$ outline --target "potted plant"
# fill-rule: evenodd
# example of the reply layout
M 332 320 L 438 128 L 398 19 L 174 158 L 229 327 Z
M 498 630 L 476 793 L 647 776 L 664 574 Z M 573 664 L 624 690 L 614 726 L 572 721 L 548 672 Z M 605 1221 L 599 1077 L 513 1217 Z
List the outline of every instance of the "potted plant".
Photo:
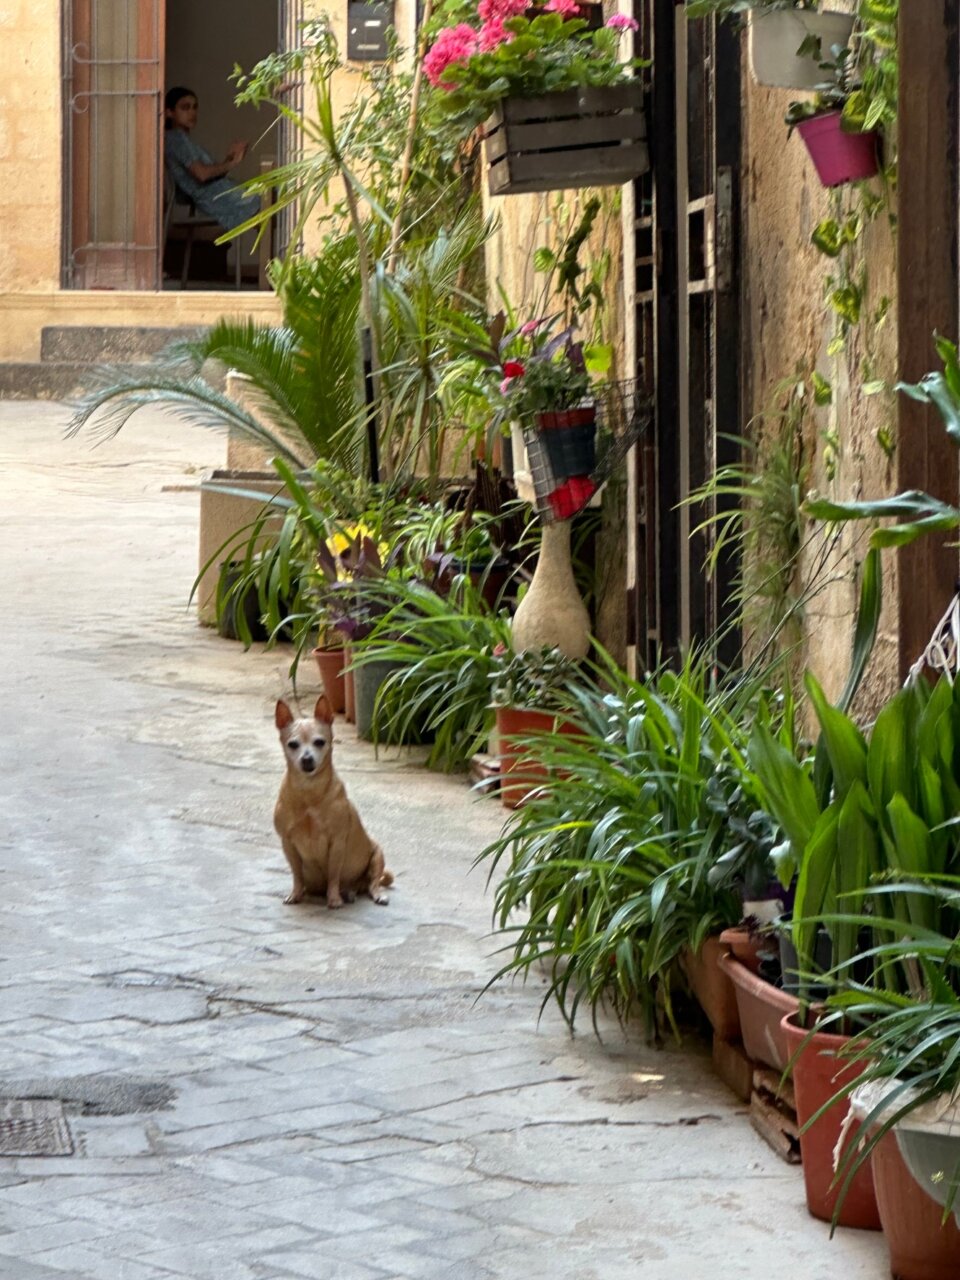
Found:
M 870 907 L 888 898 L 924 897 L 938 926 L 925 929 L 906 919 L 875 922 L 870 914 L 852 921 L 869 921 L 880 937 L 872 955 L 879 980 L 874 985 L 843 983 L 826 1001 L 827 1016 L 855 1030 L 839 1051 L 848 1078 L 825 1104 L 829 1108 L 848 1107 L 857 1127 L 835 1172 L 840 1207 L 865 1166 L 872 1166 L 881 1223 L 890 1251 L 891 1272 L 903 1280 L 947 1280 L 960 1273 L 960 1115 L 956 1106 L 959 1086 L 956 1045 L 960 1039 L 960 978 L 956 940 L 960 923 L 957 875 L 906 877 L 872 891 Z M 881 974 L 893 979 L 891 986 L 882 985 Z
M 466 135 L 483 122 L 490 194 L 499 195 L 625 183 L 649 169 L 642 84 L 631 75 L 638 63 L 621 61 L 619 46 L 623 33 L 638 27 L 634 19 L 616 13 L 600 29 L 591 29 L 574 0 L 548 0 L 530 5 L 528 0 L 481 0 L 470 20 L 441 30 L 424 58 L 424 70 L 436 92 L 433 98 L 439 110 L 461 123 Z
M 721 16 L 746 14 L 748 24 L 748 47 L 750 68 L 756 82 L 764 86 L 795 89 L 815 89 L 823 78 L 819 64 L 834 47 L 845 47 L 849 45 L 855 21 L 852 15 L 821 8 L 817 0 L 686 0 L 686 14 L 691 19 L 715 14 Z
M 556 648 L 545 647 L 537 651 L 513 652 L 500 642 L 493 651 L 494 667 L 490 674 L 489 701 L 495 712 L 496 739 L 500 764 L 500 799 L 505 808 L 514 809 L 523 803 L 531 792 L 548 776 L 546 768 L 536 758 L 534 738 L 541 733 L 570 733 L 575 731 L 564 713 L 569 710 L 569 697 L 565 696 L 570 684 L 582 679 L 581 667 Z
M 345 709 L 349 721 L 351 709 L 360 738 L 370 739 L 373 728 L 375 703 L 379 687 L 394 668 L 390 664 L 355 663 L 352 648 L 370 634 L 378 617 L 387 609 L 375 591 L 365 590 L 365 586 L 379 582 L 388 573 L 383 556 L 387 548 L 377 544 L 364 527 L 360 526 L 331 540 L 319 541 L 317 551 L 317 563 L 326 582 L 319 608 L 325 621 L 325 634 L 340 635 L 343 652 L 341 670 L 343 675 Z
M 877 130 L 867 126 L 869 104 L 864 92 L 855 85 L 855 62 L 850 48 L 835 49 L 835 57 L 820 64 L 827 77 L 817 88 L 814 98 L 791 103 L 785 118 L 790 131 L 796 129 L 805 143 L 822 184 L 828 188 L 876 176 L 879 168 L 878 151 L 880 136 Z
M 796 949 L 800 996 L 807 1002 L 819 944 L 829 943 L 828 967 L 832 980 L 853 983 L 892 982 L 890 969 L 871 960 L 870 932 L 880 937 L 887 921 L 901 921 L 934 930 L 940 922 L 932 896 L 906 890 L 869 895 L 875 877 L 894 877 L 905 869 L 920 877 L 960 874 L 960 843 L 953 825 L 960 814 L 957 767 L 960 756 L 960 696 L 946 676 L 932 688 L 923 680 L 912 680 L 883 705 L 867 738 L 848 715 L 828 702 L 816 681 L 808 674 L 807 687 L 821 730 L 815 761 L 804 767 L 760 725 L 751 744 L 751 760 L 764 788 L 766 802 L 785 830 L 798 867 L 792 939 Z M 812 1122 L 821 1106 L 838 1087 L 837 1037 L 815 1027 L 812 1037 L 803 1018 L 784 1022 L 783 1031 L 797 1056 L 793 1068 L 801 1121 Z M 831 1218 L 836 1195 L 831 1183 L 831 1159 L 844 1117 L 840 1108 L 802 1134 L 808 1205 L 815 1216 Z M 863 1174 L 857 1193 L 847 1195 L 839 1221 L 860 1226 L 872 1216 Z M 922 985 L 922 976 L 906 967 L 899 971 L 904 997 L 915 995 Z
M 385 577 L 364 587 L 368 595 L 375 594 L 383 609 L 357 651 L 355 662 L 358 674 L 369 664 L 389 672 L 378 689 L 371 726 L 375 740 L 395 743 L 429 740 L 427 767 L 449 771 L 465 769 L 474 755 L 485 748 L 494 718 L 490 705 L 490 677 L 498 663 L 493 649 L 503 649 L 510 635 L 507 615 L 495 613 L 465 575 L 452 583 L 442 596 L 422 580 Z
M 601 658 L 599 676 L 605 692 L 589 685 L 573 686 L 562 715 L 578 732 L 554 731 L 538 734 L 535 749 L 546 776 L 507 821 L 503 834 L 480 854 L 497 880 L 495 916 L 513 952 L 501 971 L 509 975 L 543 967 L 548 978 L 544 1001 L 555 997 L 571 1026 L 580 1008 L 605 1003 L 623 1017 L 638 1006 L 652 1031 L 677 1030 L 672 998 L 680 974 L 681 956 L 702 954 L 705 942 L 740 917 L 739 897 L 726 885 L 711 885 L 708 874 L 726 848 L 730 817 L 746 817 L 757 805 L 748 790 L 732 788 L 722 807 L 708 784 L 725 767 L 747 773 L 745 725 L 757 712 L 763 696 L 758 682 L 742 679 L 715 683 L 710 660 L 703 654 L 688 654 L 678 672 L 665 667 L 633 680 Z

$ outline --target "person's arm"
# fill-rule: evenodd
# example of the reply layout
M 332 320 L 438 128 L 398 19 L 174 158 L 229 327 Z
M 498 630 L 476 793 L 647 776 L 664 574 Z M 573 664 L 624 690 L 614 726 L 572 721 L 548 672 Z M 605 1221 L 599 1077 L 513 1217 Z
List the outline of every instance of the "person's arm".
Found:
M 199 160 L 194 160 L 186 165 L 187 171 L 199 182 L 205 183 L 226 175 L 242 161 L 247 152 L 249 144 L 243 140 L 231 144 L 223 160 L 219 163 L 215 162 L 206 163 Z

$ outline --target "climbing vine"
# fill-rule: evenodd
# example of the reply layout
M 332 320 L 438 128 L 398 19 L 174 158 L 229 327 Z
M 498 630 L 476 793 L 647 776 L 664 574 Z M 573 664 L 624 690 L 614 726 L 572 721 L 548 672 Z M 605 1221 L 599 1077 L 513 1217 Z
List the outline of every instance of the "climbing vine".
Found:
M 831 360 L 847 356 L 856 361 L 856 380 L 863 396 L 883 398 L 890 411 L 875 431 L 875 440 L 888 460 L 895 450 L 893 376 L 883 367 L 878 338 L 888 319 L 894 302 L 889 294 L 872 289 L 864 243 L 867 229 L 885 220 L 892 237 L 896 235 L 896 216 L 893 198 L 896 187 L 896 132 L 898 77 L 897 41 L 898 0 L 860 0 L 852 52 L 857 70 L 857 86 L 850 91 L 843 108 L 844 122 L 857 131 L 881 130 L 885 154 L 878 179 L 833 189 L 830 215 L 818 224 L 810 237 L 815 248 L 828 260 L 829 268 L 824 281 L 824 297 L 832 328 L 826 351 Z M 829 479 L 835 474 L 840 440 L 825 435 L 824 465 Z M 832 385 L 820 374 L 813 374 L 815 402 L 822 405 L 832 403 Z M 856 353 L 851 350 L 851 337 L 855 331 L 858 338 Z

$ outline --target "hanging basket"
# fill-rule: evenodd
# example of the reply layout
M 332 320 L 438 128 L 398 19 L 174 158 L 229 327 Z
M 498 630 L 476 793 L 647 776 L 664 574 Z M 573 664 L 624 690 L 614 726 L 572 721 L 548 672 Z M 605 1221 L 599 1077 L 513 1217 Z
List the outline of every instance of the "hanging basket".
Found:
M 763 86 L 801 90 L 811 90 L 824 81 L 826 73 L 819 66 L 820 61 L 828 59 L 834 46 L 845 48 L 849 46 L 854 24 L 854 16 L 832 12 L 818 13 L 808 10 L 784 9 L 765 12 L 753 11 L 749 14 L 748 43 L 750 68 L 755 81 Z M 807 55 L 799 56 L 797 52 L 811 35 L 820 40 L 821 59 Z
M 619 85 L 571 90 L 535 98 L 503 98 L 484 128 L 484 149 L 488 164 L 488 180 L 490 195 L 505 195 L 627 183 L 649 169 L 642 84 L 636 80 Z
M 842 112 L 834 111 L 799 122 L 796 127 L 808 150 L 822 184 L 828 188 L 855 181 L 866 180 L 878 173 L 878 150 L 879 136 L 877 132 L 853 133 L 842 130 Z
M 532 500 L 543 523 L 567 520 L 585 508 L 648 428 L 652 418 L 651 402 L 635 381 L 603 383 L 598 389 L 596 402 L 571 409 L 537 414 L 521 423 L 525 467 L 516 476 L 519 494 Z

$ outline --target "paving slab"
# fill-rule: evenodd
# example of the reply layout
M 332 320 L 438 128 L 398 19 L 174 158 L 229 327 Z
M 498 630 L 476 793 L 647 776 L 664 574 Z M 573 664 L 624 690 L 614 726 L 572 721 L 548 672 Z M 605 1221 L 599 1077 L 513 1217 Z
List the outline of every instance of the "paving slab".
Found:
M 484 872 L 470 870 L 476 853 L 499 831 L 503 812 L 460 779 L 427 774 L 417 753 L 375 752 L 338 725 L 337 765 L 397 878 L 386 910 L 363 900 L 334 915 L 320 901 L 285 907 L 288 872 L 270 821 L 282 764 L 271 717 L 276 697 L 290 693 L 288 650 L 249 650 L 200 627 L 187 599 L 196 568 L 200 473 L 224 461 L 223 438 L 151 409 L 106 445 L 64 439 L 62 405 L 0 402 L 0 554 L 8 597 L 0 648 L 0 1096 L 63 1096 L 75 1155 L 0 1159 L 0 1280 L 390 1280 L 616 1280 L 737 1279 L 878 1280 L 887 1274 L 886 1249 L 876 1235 L 830 1231 L 806 1216 L 800 1172 L 781 1163 L 751 1129 L 743 1109 L 715 1078 L 702 1044 L 650 1048 L 638 1030 L 601 1021 L 602 1041 L 585 1030 L 573 1038 L 551 1008 L 538 1020 L 542 983 L 485 988 L 497 967 Z M 299 694 L 308 706 L 318 692 L 315 672 L 303 666 Z

